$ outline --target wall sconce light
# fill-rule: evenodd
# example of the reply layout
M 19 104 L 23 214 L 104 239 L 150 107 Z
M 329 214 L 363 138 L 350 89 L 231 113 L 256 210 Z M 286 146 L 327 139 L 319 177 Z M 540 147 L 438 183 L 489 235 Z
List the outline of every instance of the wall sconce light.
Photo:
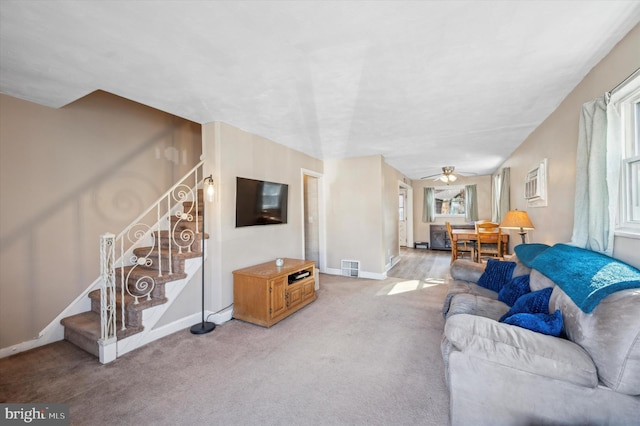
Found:
M 525 242 L 526 230 L 531 230 L 535 229 L 528 215 L 525 211 L 516 210 L 508 211 L 501 223 L 499 228 L 508 229 L 516 229 L 521 236 L 523 245 Z
M 210 175 L 204 179 L 205 190 L 206 196 L 206 201 L 210 202 L 214 202 L 215 189 L 213 181 L 212 175 Z
M 191 327 L 190 330 L 192 334 L 205 334 L 214 330 L 216 326 L 215 323 L 205 321 L 204 312 L 204 300 L 205 296 L 204 292 L 205 282 L 205 206 L 206 202 L 212 202 L 214 198 L 215 192 L 212 175 L 210 175 L 203 179 L 203 187 L 205 195 L 202 205 L 202 220 L 201 242 L 202 274 L 202 282 L 201 284 L 202 288 L 201 323 L 196 324 Z

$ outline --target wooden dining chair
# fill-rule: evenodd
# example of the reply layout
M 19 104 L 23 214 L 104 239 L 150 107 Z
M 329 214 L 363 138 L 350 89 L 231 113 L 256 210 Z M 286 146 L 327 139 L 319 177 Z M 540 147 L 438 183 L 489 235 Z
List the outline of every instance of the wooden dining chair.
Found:
M 477 237 L 476 246 L 476 262 L 482 262 L 483 258 L 489 258 L 487 257 L 502 259 L 503 257 L 503 249 L 502 244 L 501 229 L 497 223 L 489 222 L 485 222 L 475 224 Z
M 452 246 L 451 263 L 459 257 L 463 257 L 465 255 L 469 255 L 471 261 L 475 259 L 475 251 L 473 246 L 470 241 L 465 240 L 456 242 L 456 250 L 454 250 L 453 244 L 454 244 L 452 228 L 450 221 L 445 223 L 447 229 L 448 235 Z

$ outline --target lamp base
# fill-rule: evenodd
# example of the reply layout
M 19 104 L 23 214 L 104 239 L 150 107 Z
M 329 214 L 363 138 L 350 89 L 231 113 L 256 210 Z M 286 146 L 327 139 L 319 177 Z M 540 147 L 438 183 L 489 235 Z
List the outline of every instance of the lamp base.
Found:
M 199 335 L 208 333 L 214 330 L 216 326 L 215 323 L 211 322 L 203 322 L 195 325 L 190 328 L 191 333 Z
M 520 235 L 522 240 L 522 244 L 525 244 L 526 242 L 526 232 L 521 232 L 519 233 Z

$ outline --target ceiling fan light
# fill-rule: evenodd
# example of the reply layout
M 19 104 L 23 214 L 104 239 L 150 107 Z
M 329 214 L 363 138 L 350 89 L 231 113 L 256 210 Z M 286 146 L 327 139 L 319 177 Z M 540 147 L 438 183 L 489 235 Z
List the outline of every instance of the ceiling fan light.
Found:
M 457 177 L 454 175 L 449 175 L 448 177 L 450 182 L 452 182 L 456 181 Z
M 440 178 L 441 181 L 447 183 L 448 181 L 448 177 L 446 175 L 442 175 Z

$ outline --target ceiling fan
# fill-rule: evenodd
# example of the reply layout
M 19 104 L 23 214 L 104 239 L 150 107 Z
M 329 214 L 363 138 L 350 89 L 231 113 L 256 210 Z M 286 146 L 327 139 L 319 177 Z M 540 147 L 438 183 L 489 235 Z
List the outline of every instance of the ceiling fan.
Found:
M 456 173 L 454 175 L 455 166 L 442 166 L 442 173 L 423 177 L 420 179 L 426 179 L 430 178 L 435 177 L 434 182 L 439 180 L 443 182 L 448 184 L 456 181 L 457 179 Z M 458 172 L 457 174 L 462 175 L 474 175 L 474 173 L 462 173 Z

